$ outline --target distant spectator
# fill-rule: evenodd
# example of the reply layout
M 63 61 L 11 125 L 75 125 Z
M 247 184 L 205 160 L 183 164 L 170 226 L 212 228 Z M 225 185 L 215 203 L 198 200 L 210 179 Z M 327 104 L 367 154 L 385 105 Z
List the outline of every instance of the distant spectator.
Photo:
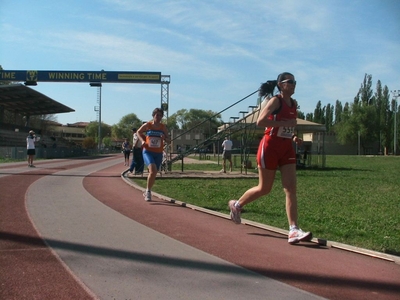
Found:
M 139 139 L 136 128 L 132 128 L 133 138 L 133 147 L 132 145 L 133 152 L 133 156 L 132 163 L 129 170 L 131 173 L 135 172 L 135 175 L 139 175 L 143 173 L 144 169 L 144 165 L 142 149 L 142 141 Z
M 233 144 L 231 140 L 226 136 L 225 139 L 222 144 L 223 150 L 223 155 L 222 153 L 223 161 L 223 167 L 222 172 L 225 173 L 226 173 L 226 160 L 228 160 L 230 164 L 230 172 L 232 172 L 232 160 L 231 155 L 232 157 L 232 152 L 231 152 Z
M 122 149 L 124 156 L 124 164 L 125 166 L 129 166 L 129 160 L 131 149 L 130 144 L 127 138 L 125 138 L 123 143 L 122 145 Z
M 33 164 L 33 160 L 36 153 L 35 150 L 35 142 L 39 141 L 40 139 L 40 137 L 36 137 L 35 133 L 32 129 L 31 131 L 30 129 L 29 134 L 26 139 L 27 145 L 27 152 L 28 166 L 31 167 L 35 167 Z

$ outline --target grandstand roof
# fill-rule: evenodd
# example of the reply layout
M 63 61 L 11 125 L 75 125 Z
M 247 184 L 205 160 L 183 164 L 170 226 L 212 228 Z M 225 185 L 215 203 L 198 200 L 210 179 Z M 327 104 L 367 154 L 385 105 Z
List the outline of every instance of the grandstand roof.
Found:
M 11 84 L 9 85 L 0 85 L 0 106 L 6 110 L 29 116 L 33 115 L 54 114 L 61 113 L 74 112 L 75 110 L 64 105 L 41 93 L 22 84 Z

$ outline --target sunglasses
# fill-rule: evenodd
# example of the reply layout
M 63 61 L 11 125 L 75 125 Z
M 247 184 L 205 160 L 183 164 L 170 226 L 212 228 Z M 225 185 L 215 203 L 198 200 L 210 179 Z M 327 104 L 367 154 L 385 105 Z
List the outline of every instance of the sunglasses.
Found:
M 287 79 L 280 82 L 283 83 L 287 83 L 291 84 L 296 85 L 296 81 L 291 79 Z

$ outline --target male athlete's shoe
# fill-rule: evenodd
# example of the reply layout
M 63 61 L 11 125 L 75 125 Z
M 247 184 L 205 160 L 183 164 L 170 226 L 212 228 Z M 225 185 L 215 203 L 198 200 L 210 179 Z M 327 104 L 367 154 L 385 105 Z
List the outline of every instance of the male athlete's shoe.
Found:
M 241 224 L 241 208 L 236 206 L 236 200 L 230 200 L 228 203 L 228 205 L 230 209 L 230 216 L 232 220 L 235 224 Z
M 288 242 L 289 244 L 293 244 L 298 243 L 301 241 L 310 241 L 312 238 L 312 233 L 310 232 L 305 232 L 298 228 L 294 228 L 289 231 Z
M 153 200 L 151 198 L 151 192 L 150 190 L 146 190 L 143 195 L 145 199 L 145 201 L 149 201 Z
M 133 173 L 136 165 L 137 164 L 133 161 L 132 161 L 129 167 L 129 172 Z

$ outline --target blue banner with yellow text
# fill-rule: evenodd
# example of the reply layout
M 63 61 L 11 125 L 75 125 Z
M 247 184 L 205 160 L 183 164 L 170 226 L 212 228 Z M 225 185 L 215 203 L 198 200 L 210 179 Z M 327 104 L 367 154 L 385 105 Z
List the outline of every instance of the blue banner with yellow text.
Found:
M 19 82 L 17 81 L 32 82 L 90 82 L 113 83 L 161 83 L 161 72 L 144 72 L 137 71 L 133 72 L 117 71 L 51 71 L 25 70 L 0 70 L 0 81 L 12 81 Z

